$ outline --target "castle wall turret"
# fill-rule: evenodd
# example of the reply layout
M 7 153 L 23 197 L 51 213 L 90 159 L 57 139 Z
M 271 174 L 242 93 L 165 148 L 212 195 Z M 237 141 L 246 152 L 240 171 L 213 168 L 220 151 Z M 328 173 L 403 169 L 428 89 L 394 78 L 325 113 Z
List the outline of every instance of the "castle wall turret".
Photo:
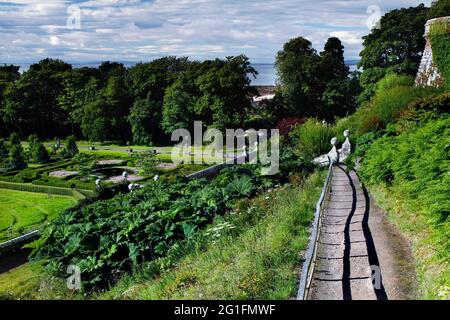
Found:
M 430 39 L 429 34 L 431 27 L 434 23 L 445 22 L 450 22 L 450 16 L 446 17 L 442 17 L 428 20 L 425 26 L 425 32 L 424 36 L 426 40 L 426 45 L 422 57 L 418 72 L 416 77 L 415 84 L 418 86 L 433 86 L 438 87 L 444 85 L 444 79 L 438 68 L 433 61 L 433 53 Z

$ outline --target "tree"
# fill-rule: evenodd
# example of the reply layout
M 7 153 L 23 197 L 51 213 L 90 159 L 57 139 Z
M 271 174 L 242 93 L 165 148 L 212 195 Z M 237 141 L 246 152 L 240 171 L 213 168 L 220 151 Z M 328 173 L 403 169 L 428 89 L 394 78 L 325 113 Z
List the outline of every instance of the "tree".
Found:
M 316 114 L 320 99 L 321 94 L 320 81 L 318 77 L 320 65 L 320 57 L 312 46 L 310 41 L 302 37 L 298 37 L 290 40 L 283 45 L 283 50 L 279 51 L 276 58 L 276 65 L 278 72 L 279 79 L 282 89 L 282 95 L 286 102 L 286 113 L 290 116 L 310 116 Z
M 322 76 L 322 79 L 326 81 L 345 80 L 349 77 L 349 67 L 345 64 L 344 57 L 344 47 L 339 39 L 335 37 L 330 37 L 327 41 L 324 47 L 324 51 L 320 53 L 323 68 L 322 71 L 325 71 Z
M 162 112 L 164 95 L 167 88 L 175 82 L 181 72 L 185 71 L 190 63 L 186 58 L 166 57 L 147 63 L 141 63 L 130 68 L 127 74 L 127 87 L 131 96 L 134 101 L 128 120 L 131 127 L 134 143 L 147 145 L 160 142 L 164 139 L 162 127 Z
M 161 126 L 162 110 L 159 102 L 149 98 L 147 99 L 142 99 L 135 101 L 128 117 L 128 120 L 130 124 L 134 143 L 141 145 L 150 145 L 154 144 L 158 141 L 160 141 L 161 133 Z
M 167 134 L 178 128 L 190 128 L 193 124 L 193 120 L 201 120 L 206 126 L 220 129 L 236 127 L 241 121 L 242 114 L 251 107 L 250 96 L 256 93 L 250 84 L 249 74 L 256 74 L 256 70 L 251 67 L 247 57 L 242 56 L 228 57 L 224 60 L 218 59 L 192 63 L 166 91 L 163 108 L 163 127 Z
M 45 163 L 49 161 L 50 159 L 49 154 L 47 150 L 43 144 L 39 141 L 39 138 L 35 135 L 30 135 L 28 139 L 29 145 L 29 150 L 30 156 L 33 162 L 38 163 Z
M 19 68 L 21 67 L 12 65 L 5 65 L 0 67 L 0 136 L 6 135 L 7 133 L 11 131 L 8 127 L 12 123 L 9 121 L 11 111 L 14 111 L 7 108 L 7 102 L 6 100 L 7 94 L 11 89 L 14 84 L 20 77 Z
M 127 73 L 127 86 L 131 96 L 135 99 L 147 99 L 150 93 L 152 99 L 157 100 L 162 102 L 166 88 L 173 83 L 181 72 L 185 71 L 190 62 L 185 58 L 165 57 L 146 63 L 139 63 L 129 69 Z
M 324 47 L 324 51 L 320 52 L 321 61 L 321 65 L 319 77 L 322 87 L 321 110 L 316 116 L 332 121 L 335 116 L 344 116 L 355 108 L 354 94 L 351 90 L 351 80 L 349 77 L 349 67 L 345 64 L 344 57 L 344 47 L 339 39 L 334 37 L 328 39 Z
M 20 145 L 21 143 L 19 136 L 17 133 L 12 133 L 9 138 L 9 144 L 10 146 L 15 145 Z
M 124 76 L 119 76 L 111 71 L 105 85 L 98 79 L 94 77 L 90 77 L 88 82 L 83 88 L 78 91 L 73 106 L 73 111 L 69 114 L 73 120 L 81 129 L 82 135 L 92 141 L 104 141 L 108 139 L 112 140 L 115 139 L 125 141 L 129 136 L 129 126 L 127 122 L 131 101 L 126 90 L 124 83 Z
M 109 76 L 106 86 L 102 92 L 103 98 L 106 103 L 106 109 L 103 110 L 108 123 L 107 134 L 108 138 L 118 140 L 127 141 L 130 136 L 130 128 L 127 119 L 132 103 L 125 86 L 125 74 L 120 74 L 116 75 L 114 74 Z
M 167 89 L 165 94 L 162 112 L 162 127 L 166 133 L 170 133 L 177 129 L 184 128 L 188 129 L 191 128 L 195 119 L 194 112 L 194 106 L 198 93 L 196 92 L 195 79 L 192 79 L 187 73 L 180 76 L 174 84 Z
M 70 127 L 71 134 L 74 135 L 80 134 L 80 127 L 81 123 L 78 117 L 80 112 L 86 104 L 93 100 L 100 90 L 99 80 L 101 77 L 99 69 L 84 67 L 82 68 L 77 68 L 65 73 L 63 77 L 63 89 L 61 93 L 58 97 L 58 106 L 65 111 L 68 116 L 67 121 Z M 91 83 L 95 83 L 94 87 Z
M 9 154 L 9 152 L 3 140 L 4 139 L 0 139 L 0 171 L 1 171 L 6 169 L 6 161 Z
M 69 158 L 71 158 L 75 156 L 79 151 L 77 146 L 76 139 L 74 136 L 68 136 L 65 143 L 65 148 L 63 151 L 63 156 Z
M 23 149 L 19 137 L 16 133 L 13 133 L 10 135 L 9 144 L 8 170 L 20 170 L 26 168 L 27 166 L 23 152 Z
M 428 17 L 426 18 L 431 19 L 441 17 L 450 16 L 450 0 L 434 0 L 428 13 Z
M 58 106 L 57 99 L 63 88 L 63 74 L 71 70 L 72 66 L 60 60 L 50 59 L 45 59 L 31 66 L 13 85 L 9 87 L 6 93 L 6 102 L 4 106 L 4 111 L 6 115 L 5 120 L 8 124 L 16 126 L 23 135 L 34 133 L 41 137 L 49 137 L 60 134 L 62 135 L 67 133 L 67 127 L 66 123 L 67 115 L 64 110 Z
M 3 139 L 0 139 L 0 158 L 5 158 L 7 157 L 9 153 L 6 145 L 5 144 Z
M 20 74 L 19 71 L 20 67 L 19 66 L 11 65 L 2 65 L 4 66 L 0 66 L 0 105 L 2 104 L 3 98 L 3 92 L 8 85 L 15 82 L 20 78 Z
M 99 66 L 98 69 L 100 73 L 101 81 L 102 79 L 104 83 L 105 82 L 112 76 L 121 78 L 125 78 L 127 72 L 126 68 L 122 63 L 116 62 L 104 61 L 106 62 L 102 62 Z
M 16 82 L 20 77 L 20 75 L 19 71 L 20 67 L 19 66 L 11 65 L 2 65 L 4 66 L 0 66 L 0 105 L 1 107 L 4 98 L 3 97 L 3 93 L 6 87 L 12 83 Z
M 198 94 L 193 105 L 193 109 L 196 119 L 202 120 L 208 127 L 213 127 L 219 129 L 232 128 L 238 126 L 241 122 L 242 113 L 246 113 L 251 106 L 250 96 L 257 93 L 250 85 L 250 80 L 248 75 L 257 75 L 256 70 L 252 68 L 246 56 L 228 57 L 224 60 L 217 59 L 203 62 L 202 64 L 197 66 L 194 83 L 195 83 L 194 93 Z
M 284 45 L 283 50 L 278 53 L 276 63 L 281 84 L 281 90 L 282 100 L 277 93 L 275 101 L 277 113 L 285 117 L 318 117 L 322 119 L 332 120 L 337 116 L 342 116 L 351 111 L 355 108 L 354 90 L 358 88 L 354 86 L 354 79 L 349 77 L 349 69 L 344 60 L 344 47 L 338 38 L 332 37 L 328 39 L 320 56 L 312 47 L 310 41 L 300 37 L 289 41 Z
M 424 32 L 424 26 L 427 19 L 428 9 L 422 4 L 416 7 L 406 8 L 390 11 L 382 17 L 380 22 L 381 28 L 374 28 L 369 35 L 363 37 L 363 43 L 364 49 L 360 52 L 361 59 L 357 67 L 363 68 L 363 72 L 361 76 L 361 86 L 363 91 L 360 97 L 360 101 L 367 101 L 374 93 L 374 84 L 387 74 L 393 72 L 401 74 L 408 74 L 414 76 L 417 72 L 425 45 Z

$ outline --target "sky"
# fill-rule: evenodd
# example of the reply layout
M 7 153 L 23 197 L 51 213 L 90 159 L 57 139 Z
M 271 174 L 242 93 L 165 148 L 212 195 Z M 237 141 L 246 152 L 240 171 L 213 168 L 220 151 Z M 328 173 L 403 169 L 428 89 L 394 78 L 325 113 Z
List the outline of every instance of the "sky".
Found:
M 102 0 L 80 1 L 56 0 L 0 0 L 0 63 L 32 63 L 47 57 L 60 58 L 71 63 L 85 63 L 109 60 L 135 62 L 152 60 L 166 55 L 186 56 L 200 60 L 242 54 L 247 55 L 253 63 L 273 63 L 277 52 L 287 40 L 299 36 L 309 39 L 317 50 L 321 51 L 327 38 L 333 36 L 339 37 L 345 46 L 345 56 L 347 60 L 357 60 L 362 46 L 362 37 L 370 32 L 370 27 L 385 13 L 396 8 L 416 6 L 422 3 L 429 6 L 431 0 L 219 0 Z

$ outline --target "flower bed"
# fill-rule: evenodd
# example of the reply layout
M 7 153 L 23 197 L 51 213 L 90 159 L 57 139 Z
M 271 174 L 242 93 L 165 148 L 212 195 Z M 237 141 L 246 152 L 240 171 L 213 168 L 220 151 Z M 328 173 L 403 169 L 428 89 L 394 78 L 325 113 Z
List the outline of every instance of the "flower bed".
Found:
M 49 173 L 50 178 L 51 177 L 60 178 L 65 178 L 73 176 L 78 175 L 79 172 L 77 171 L 57 170 L 59 171 L 54 171 Z

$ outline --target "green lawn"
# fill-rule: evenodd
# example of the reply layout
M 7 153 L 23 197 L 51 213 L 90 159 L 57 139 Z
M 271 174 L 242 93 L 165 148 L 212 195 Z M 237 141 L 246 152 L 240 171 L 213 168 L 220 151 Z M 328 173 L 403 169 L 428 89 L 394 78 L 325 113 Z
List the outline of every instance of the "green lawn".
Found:
M 128 158 L 129 156 L 128 150 L 127 152 L 124 148 L 124 150 L 96 150 L 92 151 L 87 149 L 79 149 L 80 152 L 97 156 L 101 156 L 101 157 L 106 159 L 107 157 L 118 158 Z
M 125 149 L 121 150 L 95 150 L 93 151 L 85 149 L 80 149 L 80 152 L 97 156 L 100 158 L 105 159 L 109 158 L 112 159 L 131 159 L 128 152 Z M 202 159 L 204 163 L 214 164 L 214 160 L 223 161 L 223 157 L 215 156 L 203 155 Z M 157 154 L 156 156 L 160 161 L 165 162 L 172 162 L 172 154 Z M 194 156 L 191 156 L 192 163 L 194 163 Z
M 27 263 L 7 272 L 0 274 L 0 300 L 5 299 L 33 299 L 38 292 L 42 276 L 43 266 L 39 263 L 33 264 Z
M 5 241 L 11 238 L 16 237 L 33 229 L 39 228 L 44 222 L 54 219 L 63 210 L 76 204 L 77 201 L 71 197 L 19 191 L 4 189 L 0 189 L 0 241 Z

